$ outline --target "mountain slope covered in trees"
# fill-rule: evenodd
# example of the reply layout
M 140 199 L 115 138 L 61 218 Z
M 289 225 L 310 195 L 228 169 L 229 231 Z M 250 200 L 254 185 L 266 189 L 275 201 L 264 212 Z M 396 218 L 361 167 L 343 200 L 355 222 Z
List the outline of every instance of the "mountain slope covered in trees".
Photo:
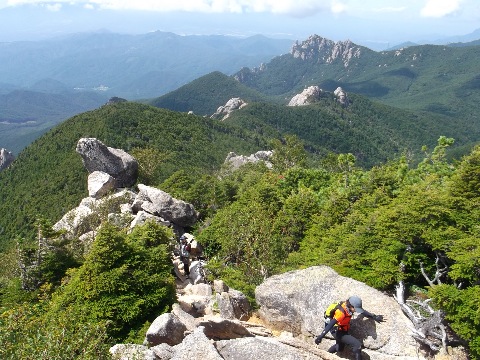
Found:
M 35 254 L 37 243 L 33 225 L 46 236 L 56 236 L 47 225 L 57 220 L 86 196 L 86 172 L 74 147 L 80 137 L 96 137 L 109 146 L 124 149 L 137 157 L 141 171 L 139 182 L 155 185 L 179 199 L 192 203 L 200 215 L 198 223 L 191 230 L 204 247 L 211 275 L 244 292 L 252 301 L 255 287 L 267 277 L 283 271 L 321 264 L 330 266 L 343 275 L 358 279 L 382 291 L 393 292 L 397 284 L 404 283 L 408 297 L 422 299 L 430 297 L 435 308 L 442 309 L 452 329 L 474 357 L 479 355 L 476 304 L 480 301 L 478 267 L 478 210 L 479 148 L 457 164 L 447 162 L 446 151 L 453 143 L 452 139 L 440 136 L 437 147 L 426 147 L 424 157 L 417 165 L 402 154 L 366 170 L 358 166 L 352 153 L 328 154 L 311 163 L 300 136 L 280 132 L 280 124 L 251 129 L 241 127 L 249 121 L 240 117 L 230 123 L 129 102 L 121 102 L 76 116 L 47 133 L 27 148 L 10 168 L 0 174 L 3 189 L 0 200 L 2 251 L 0 255 L 0 303 L 4 316 L 0 318 L 0 347 L 5 355 L 18 358 L 27 351 L 38 356 L 69 358 L 80 352 L 85 359 L 107 358 L 107 348 L 117 342 L 141 342 L 146 328 L 156 315 L 169 310 L 175 299 L 168 262 L 167 241 L 172 235 L 163 228 L 143 228 L 131 234 L 105 223 L 88 254 L 79 257 L 72 243 L 59 239 L 36 274 L 39 280 L 38 289 L 21 289 L 18 273 L 19 254 Z M 220 167 L 228 151 L 249 154 L 268 145 L 274 150 L 271 169 L 261 164 L 245 166 L 236 171 Z M 321 112 L 341 113 L 343 109 L 325 100 Z M 275 116 L 275 107 L 253 105 L 238 112 L 267 110 Z M 312 111 L 313 106 L 290 110 L 288 118 Z M 19 339 L 33 339 L 25 345 Z
M 192 173 L 204 172 L 208 169 L 218 168 L 224 161 L 229 151 L 248 154 L 266 147 L 267 140 L 252 132 L 211 119 L 169 111 L 145 105 L 127 102 L 111 105 L 106 105 L 97 110 L 80 114 L 57 126 L 25 149 L 10 168 L 0 173 L 0 181 L 2 188 L 0 205 L 2 214 L 0 241 L 2 245 L 12 240 L 17 233 L 22 235 L 33 230 L 31 226 L 39 215 L 56 222 L 67 210 L 77 204 L 86 194 L 86 172 L 82 165 L 81 158 L 74 152 L 78 140 L 83 137 L 96 137 L 110 147 L 118 147 L 134 153 L 138 158 L 149 157 L 151 163 L 148 176 L 154 177 L 157 183 L 179 169 L 188 169 Z M 150 151 L 144 152 L 147 147 Z

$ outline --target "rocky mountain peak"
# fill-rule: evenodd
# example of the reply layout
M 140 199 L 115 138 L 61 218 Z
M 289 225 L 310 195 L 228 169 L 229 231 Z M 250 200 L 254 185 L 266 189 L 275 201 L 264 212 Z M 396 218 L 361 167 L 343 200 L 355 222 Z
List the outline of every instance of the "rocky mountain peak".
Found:
M 350 40 L 335 42 L 317 35 L 312 35 L 304 41 L 300 43 L 297 41 L 292 47 L 290 52 L 294 58 L 299 58 L 303 60 L 313 60 L 318 59 L 318 61 L 329 64 L 334 62 L 337 59 L 342 61 L 345 67 L 347 68 L 352 58 L 361 56 L 361 47 L 356 45 L 352 42 Z

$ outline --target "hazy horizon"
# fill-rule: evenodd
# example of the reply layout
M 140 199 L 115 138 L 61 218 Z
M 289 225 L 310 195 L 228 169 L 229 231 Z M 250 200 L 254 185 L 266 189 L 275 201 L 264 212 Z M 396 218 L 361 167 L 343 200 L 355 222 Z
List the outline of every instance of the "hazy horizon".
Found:
M 409 41 L 417 43 L 456 42 L 480 28 L 480 3 L 476 0 L 406 0 L 402 1 L 388 0 L 379 1 L 371 0 L 255 0 L 200 0 L 192 1 L 178 0 L 174 2 L 158 0 L 80 0 L 41 1 L 35 0 L 0 0 L 0 42 L 39 40 L 81 32 L 107 31 L 126 34 L 140 34 L 156 31 L 164 31 L 182 35 L 226 35 L 246 37 L 259 34 L 273 38 L 282 38 L 301 41 L 314 34 L 336 41 L 349 40 L 376 50 L 381 50 Z

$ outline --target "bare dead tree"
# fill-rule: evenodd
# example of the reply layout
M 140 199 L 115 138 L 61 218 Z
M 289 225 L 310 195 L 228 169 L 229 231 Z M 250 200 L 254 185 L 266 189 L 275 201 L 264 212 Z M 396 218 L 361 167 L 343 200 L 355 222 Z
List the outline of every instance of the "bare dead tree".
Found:
M 437 252 L 436 253 L 436 258 L 435 262 L 436 266 L 436 271 L 434 276 L 433 279 L 430 279 L 425 270 L 423 262 L 419 261 L 420 269 L 423 276 L 431 287 L 442 283 L 441 280 L 448 272 L 448 266 L 444 263 L 443 258 L 445 258 L 439 254 L 441 253 Z M 442 266 L 440 266 L 440 263 L 442 263 Z
M 431 299 L 422 300 L 405 300 L 405 283 L 401 280 L 396 287 L 396 293 L 394 297 L 401 307 L 405 315 L 409 318 L 413 325 L 412 332 L 415 339 L 419 342 L 427 346 L 433 351 L 437 352 L 441 350 L 445 351 L 449 342 L 447 334 L 447 329 L 445 323 L 445 314 L 440 310 L 434 310 L 430 305 Z M 436 254 L 436 271 L 432 280 L 428 275 L 424 266 L 420 261 L 420 266 L 421 272 L 430 286 L 435 286 L 441 283 L 441 279 L 448 272 L 448 267 L 442 262 L 440 254 Z

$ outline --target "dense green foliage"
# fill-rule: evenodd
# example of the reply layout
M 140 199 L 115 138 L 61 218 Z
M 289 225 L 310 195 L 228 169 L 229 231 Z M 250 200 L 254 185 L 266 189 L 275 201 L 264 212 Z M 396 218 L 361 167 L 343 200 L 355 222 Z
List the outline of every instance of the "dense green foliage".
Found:
M 304 142 L 312 159 L 319 159 L 330 153 L 351 153 L 356 156 L 358 165 L 368 167 L 385 161 L 405 152 L 418 155 L 418 151 L 422 145 L 432 146 L 443 130 L 447 131 L 447 125 L 442 126 L 442 117 L 434 119 L 427 115 L 421 116 L 373 103 L 362 97 L 353 96 L 350 108 L 343 108 L 334 101 L 331 95 L 326 94 L 321 103 L 313 106 L 291 108 L 267 103 L 253 103 L 233 114 L 228 121 L 221 122 L 217 120 L 160 109 L 146 105 L 128 102 L 106 105 L 97 110 L 77 115 L 47 133 L 22 152 L 12 167 L 0 174 L 0 182 L 4 190 L 0 194 L 0 212 L 5 215 L 0 218 L 0 246 L 10 243 L 16 235 L 24 236 L 33 231 L 33 223 L 40 216 L 55 222 L 67 211 L 76 205 L 86 192 L 86 172 L 83 168 L 80 156 L 74 152 L 76 144 L 81 137 L 96 137 L 108 146 L 122 148 L 138 157 L 140 164 L 140 182 L 155 185 L 182 169 L 197 177 L 219 168 L 230 151 L 240 154 L 247 154 L 271 148 L 271 139 L 281 139 L 284 133 L 295 135 Z
M 247 167 L 231 174 L 226 172 L 215 182 L 218 189 L 221 183 L 228 183 L 234 194 L 231 202 L 217 202 L 211 198 L 218 210 L 198 228 L 198 239 L 205 247 L 212 273 L 245 292 L 253 300 L 253 289 L 267 277 L 282 271 L 323 264 L 330 266 L 343 275 L 354 278 L 384 291 L 392 291 L 399 281 L 407 282 L 412 290 L 409 295 L 416 295 L 415 288 L 427 288 L 436 306 L 444 310 L 452 328 L 470 349 L 473 358 L 480 356 L 478 325 L 480 321 L 477 304 L 479 297 L 480 244 L 478 240 L 478 180 L 480 151 L 478 147 L 455 166 L 447 161 L 446 150 L 452 143 L 452 139 L 441 137 L 436 148 L 430 152 L 426 151 L 423 161 L 413 167 L 404 156 L 366 171 L 355 166 L 355 157 L 350 154 L 338 156 L 336 165 L 330 164 L 330 169 L 291 167 L 281 172 L 259 167 Z M 188 196 L 189 192 L 184 183 L 182 193 Z M 440 277 L 434 278 L 439 269 Z
M 45 283 L 38 293 L 38 298 L 11 304 L 7 297 L 20 291 L 14 289 L 14 285 L 9 289 L 3 289 L 0 320 L 0 354 L 3 359 L 109 359 L 108 348 L 116 343 L 132 341 L 141 342 L 144 336 L 145 326 L 152 322 L 157 316 L 169 310 L 176 298 L 174 280 L 171 274 L 172 268 L 168 246 L 169 241 L 173 234 L 161 226 L 150 222 L 128 234 L 106 222 L 99 232 L 82 265 L 68 270 L 59 288 Z

